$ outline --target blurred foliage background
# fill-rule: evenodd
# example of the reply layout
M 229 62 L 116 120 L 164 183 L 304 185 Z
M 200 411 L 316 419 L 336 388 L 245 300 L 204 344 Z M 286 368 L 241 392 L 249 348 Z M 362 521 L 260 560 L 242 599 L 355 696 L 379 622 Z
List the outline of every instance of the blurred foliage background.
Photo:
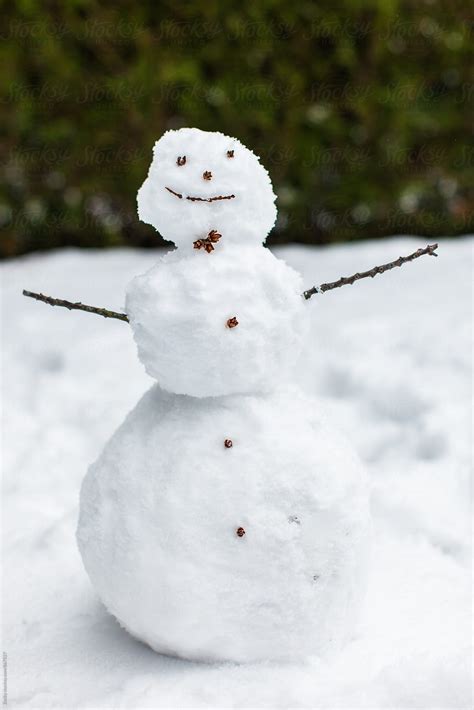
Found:
M 153 143 L 167 128 L 188 125 L 235 135 L 260 155 L 270 173 L 278 195 L 279 219 L 270 242 L 323 243 L 395 234 L 456 235 L 472 231 L 471 211 L 474 153 L 471 140 L 472 44 L 469 4 L 458 0 L 319 0 L 199 1 L 188 3 L 121 0 L 20 0 L 3 6 L 1 55 L 2 183 L 0 199 L 1 257 L 7 257 L 33 250 L 70 245 L 93 247 L 124 245 L 156 246 L 161 240 L 151 227 L 138 223 L 134 197 L 147 172 Z

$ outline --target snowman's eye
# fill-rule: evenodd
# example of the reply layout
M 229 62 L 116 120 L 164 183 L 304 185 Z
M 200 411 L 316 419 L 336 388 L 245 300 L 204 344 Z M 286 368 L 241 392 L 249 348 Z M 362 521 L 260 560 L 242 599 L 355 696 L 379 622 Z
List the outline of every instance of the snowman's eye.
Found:
M 178 156 L 177 161 L 176 161 L 178 166 L 182 166 L 186 164 L 186 156 Z
M 233 158 L 234 156 L 234 150 L 228 150 L 227 153 L 227 157 L 229 158 Z

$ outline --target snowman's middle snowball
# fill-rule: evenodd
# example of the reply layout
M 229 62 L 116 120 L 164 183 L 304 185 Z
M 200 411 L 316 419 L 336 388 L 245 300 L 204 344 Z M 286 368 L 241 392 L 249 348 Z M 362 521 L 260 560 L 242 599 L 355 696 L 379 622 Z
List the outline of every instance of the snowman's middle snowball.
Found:
M 167 391 L 199 397 L 269 391 L 287 378 L 288 371 L 298 356 L 306 330 L 307 313 L 302 295 L 301 276 L 262 246 L 233 246 L 219 243 L 215 253 L 195 252 L 183 255 L 180 250 L 167 254 L 147 273 L 134 279 L 128 288 L 126 308 L 137 345 L 139 356 L 149 374 Z

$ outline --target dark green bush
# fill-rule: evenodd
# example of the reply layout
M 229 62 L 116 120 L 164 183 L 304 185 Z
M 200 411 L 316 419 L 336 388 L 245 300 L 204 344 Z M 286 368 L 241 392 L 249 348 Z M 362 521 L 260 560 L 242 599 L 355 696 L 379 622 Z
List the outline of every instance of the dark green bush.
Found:
M 1 256 L 10 256 L 31 250 L 62 246 L 155 245 L 161 241 L 151 228 L 137 222 L 135 194 L 147 172 L 153 142 L 166 128 L 192 125 L 237 136 L 262 157 L 279 195 L 279 220 L 272 242 L 322 243 L 402 233 L 435 235 L 467 233 L 471 228 L 469 206 L 474 151 L 467 141 L 471 125 L 468 109 L 472 91 L 469 56 L 472 39 L 468 22 L 468 4 L 457 0 L 414 2 L 391 0 L 346 0 L 233 2 L 229 0 L 196 0 L 192 3 L 91 0 L 50 1 L 25 0 L 4 11 L 1 56 L 3 155 L 2 193 L 0 198 Z

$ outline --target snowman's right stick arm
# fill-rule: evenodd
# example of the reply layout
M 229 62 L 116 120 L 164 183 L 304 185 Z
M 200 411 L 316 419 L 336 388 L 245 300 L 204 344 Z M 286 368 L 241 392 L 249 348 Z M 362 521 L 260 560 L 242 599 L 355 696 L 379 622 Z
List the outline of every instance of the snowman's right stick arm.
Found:
M 337 281 L 325 283 L 311 288 L 303 293 L 304 299 L 309 300 L 314 294 L 321 293 L 346 285 L 352 284 L 357 280 L 369 277 L 373 277 L 377 275 L 411 261 L 425 254 L 433 256 L 438 256 L 435 252 L 438 247 L 437 243 L 432 245 L 428 245 L 423 249 L 419 249 L 415 252 L 407 256 L 399 258 L 386 264 L 374 267 L 368 271 L 357 273 L 349 277 L 342 277 Z M 99 315 L 103 317 L 117 319 L 122 321 L 129 322 L 128 316 L 124 313 L 121 313 L 102 308 L 87 305 L 80 302 L 72 302 L 62 299 L 55 298 L 39 293 L 23 290 L 23 295 L 54 306 L 66 307 L 70 310 L 79 310 Z
M 48 304 L 52 306 L 57 306 L 64 307 L 70 310 L 79 310 L 99 315 L 106 318 L 118 319 L 127 322 L 129 321 L 128 317 L 125 313 L 121 313 L 102 308 L 87 305 L 80 302 L 71 302 L 63 299 L 59 299 L 44 295 L 45 294 L 23 290 L 23 295 Z
M 438 248 L 438 244 L 427 245 L 423 250 L 421 248 L 409 255 L 404 257 L 401 256 L 397 259 L 393 261 L 373 268 L 364 272 L 358 272 L 348 277 L 342 277 L 336 281 L 325 283 L 315 286 L 308 290 L 304 291 L 303 296 L 308 301 L 313 295 L 334 289 L 346 285 L 351 285 L 356 281 L 361 279 L 370 277 L 372 278 L 379 274 L 383 273 L 396 267 L 400 267 L 404 264 L 409 262 L 421 256 L 426 254 L 437 257 L 436 249 Z

